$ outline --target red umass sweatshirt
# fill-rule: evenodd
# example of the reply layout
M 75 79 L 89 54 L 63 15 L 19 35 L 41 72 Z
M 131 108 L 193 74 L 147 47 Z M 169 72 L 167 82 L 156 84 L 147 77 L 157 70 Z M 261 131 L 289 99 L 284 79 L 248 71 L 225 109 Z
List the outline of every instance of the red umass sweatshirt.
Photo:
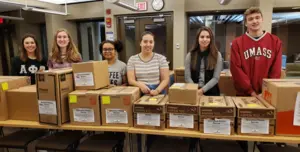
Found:
M 250 96 L 254 90 L 259 95 L 262 91 L 262 82 L 264 78 L 280 78 L 281 74 L 282 50 L 282 43 L 278 37 L 267 32 L 265 32 L 260 38 L 256 39 L 252 37 L 247 33 L 235 39 L 232 43 L 231 49 L 230 64 L 230 69 L 234 83 L 235 88 L 238 96 Z

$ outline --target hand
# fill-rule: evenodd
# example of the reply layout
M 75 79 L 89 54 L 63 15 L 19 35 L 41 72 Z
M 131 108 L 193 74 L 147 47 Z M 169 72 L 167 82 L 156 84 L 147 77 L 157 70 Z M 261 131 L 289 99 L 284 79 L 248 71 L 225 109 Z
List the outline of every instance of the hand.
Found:
M 201 96 L 205 93 L 204 92 L 203 89 L 198 89 L 198 95 Z
M 159 94 L 159 91 L 157 90 L 151 90 L 150 93 L 150 95 L 155 96 Z
M 255 91 L 254 90 L 251 94 L 252 97 L 257 97 L 257 95 Z
M 148 88 L 144 83 L 139 83 L 139 86 L 141 90 L 144 94 L 149 94 L 150 92 L 149 86 Z

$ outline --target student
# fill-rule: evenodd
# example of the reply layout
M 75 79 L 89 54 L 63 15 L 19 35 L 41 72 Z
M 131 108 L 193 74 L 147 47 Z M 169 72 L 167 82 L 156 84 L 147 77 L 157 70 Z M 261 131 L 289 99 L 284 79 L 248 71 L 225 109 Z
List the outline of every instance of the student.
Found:
M 245 11 L 244 16 L 245 25 L 247 28 L 247 32 L 241 36 L 235 39 L 232 43 L 230 61 L 230 68 L 232 76 L 237 93 L 237 95 L 242 96 L 253 96 L 259 98 L 261 98 L 260 94 L 262 93 L 262 80 L 265 78 L 280 78 L 281 74 L 281 67 L 282 45 L 281 41 L 278 37 L 267 32 L 262 30 L 263 18 L 260 8 L 255 7 L 251 7 Z
M 282 48 L 282 44 L 278 37 L 267 32 L 262 30 L 263 18 L 260 8 L 255 7 L 251 7 L 245 11 L 244 16 L 244 21 L 247 28 L 247 32 L 233 41 L 231 46 L 230 67 L 235 88 L 238 96 L 251 96 L 256 97 L 261 100 L 263 98 L 259 95 L 262 91 L 262 82 L 263 78 L 280 78 L 281 72 L 281 64 Z M 240 143 L 244 151 L 248 151 L 248 146 L 247 141 L 241 141 Z
M 123 47 L 122 42 L 117 40 L 115 41 L 106 40 L 101 43 L 99 47 L 101 53 L 104 59 L 108 61 L 110 77 L 110 84 L 115 85 L 127 85 L 126 64 L 124 62 L 120 61 L 117 57 L 118 53 L 122 51 Z
M 197 83 L 199 86 L 198 95 L 220 96 L 220 91 L 218 85 L 220 75 L 222 68 L 222 58 L 221 54 L 218 50 L 215 43 L 214 36 L 210 28 L 206 27 L 203 27 L 198 30 L 194 46 L 193 47 L 186 57 L 185 64 L 185 81 L 188 83 Z
M 31 34 L 27 34 L 23 36 L 22 41 L 22 45 L 20 53 L 20 56 L 15 57 L 12 61 L 11 72 L 13 76 L 30 76 L 31 78 L 31 84 L 35 84 L 35 73 L 40 70 L 47 70 L 47 60 L 43 58 L 39 49 L 39 47 L 35 36 Z
M 49 69 L 56 69 L 63 68 L 72 67 L 72 63 L 77 63 L 82 61 L 81 55 L 80 54 L 72 39 L 72 38 L 66 29 L 59 29 L 56 33 L 54 37 L 52 49 L 52 51 L 50 54 L 49 60 L 48 61 L 48 65 Z
M 150 32 L 144 32 L 142 35 L 142 39 L 140 43 L 141 49 L 140 53 L 130 57 L 128 61 L 127 67 L 127 71 L 128 81 L 130 85 L 136 86 L 140 88 L 143 94 L 157 95 L 162 93 L 166 93 L 164 89 L 168 86 L 169 80 L 169 67 L 165 57 L 163 55 L 153 52 L 154 45 L 155 43 L 154 39 L 154 35 Z

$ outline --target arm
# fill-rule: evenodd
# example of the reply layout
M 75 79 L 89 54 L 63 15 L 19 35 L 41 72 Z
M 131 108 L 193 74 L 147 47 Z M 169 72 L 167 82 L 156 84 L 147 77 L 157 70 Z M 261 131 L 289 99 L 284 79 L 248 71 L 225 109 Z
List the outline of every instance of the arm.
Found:
M 49 59 L 47 63 L 47 65 L 49 70 L 53 69 L 53 64 L 51 60 Z
M 155 90 L 159 91 L 157 92 L 159 93 L 161 92 L 168 86 L 169 82 L 169 77 L 170 79 L 169 74 L 169 68 L 161 68 L 160 71 L 160 77 L 161 81 L 159 85 Z
M 206 84 L 202 87 L 204 93 L 211 89 L 213 87 L 218 83 L 220 76 L 220 75 L 222 68 L 222 57 L 220 52 L 218 52 L 218 56 L 216 66 L 214 69 L 214 74 L 212 79 Z
M 281 76 L 281 72 L 282 58 L 282 44 L 280 40 L 278 40 L 276 47 L 277 50 L 276 51 L 274 62 L 273 62 L 269 72 L 268 78 L 278 78 L 278 80 Z
M 124 62 L 124 66 L 122 72 L 122 84 L 123 86 L 127 86 L 128 85 L 127 78 L 126 65 Z
M 188 53 L 185 60 L 185 73 L 184 71 L 185 78 L 185 82 L 188 83 L 194 83 L 191 77 L 191 65 L 190 67 L 191 61 L 191 53 Z
M 242 63 L 240 55 L 238 51 L 238 49 L 239 49 L 236 41 L 235 40 L 232 44 L 231 50 L 230 61 L 230 69 L 236 90 L 240 90 L 245 93 L 249 95 L 250 95 L 253 93 L 255 93 L 250 82 L 250 80 L 249 78 L 243 70 L 242 67 Z

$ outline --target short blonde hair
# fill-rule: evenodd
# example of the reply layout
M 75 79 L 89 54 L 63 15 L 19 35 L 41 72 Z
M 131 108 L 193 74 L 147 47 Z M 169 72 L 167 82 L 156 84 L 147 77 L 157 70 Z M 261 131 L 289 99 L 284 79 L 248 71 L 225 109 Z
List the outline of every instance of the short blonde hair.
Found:
M 244 13 L 244 21 L 246 24 L 247 18 L 246 17 L 251 14 L 258 13 L 262 15 L 260 16 L 263 16 L 261 11 L 260 8 L 256 7 L 251 7 L 247 9 Z

